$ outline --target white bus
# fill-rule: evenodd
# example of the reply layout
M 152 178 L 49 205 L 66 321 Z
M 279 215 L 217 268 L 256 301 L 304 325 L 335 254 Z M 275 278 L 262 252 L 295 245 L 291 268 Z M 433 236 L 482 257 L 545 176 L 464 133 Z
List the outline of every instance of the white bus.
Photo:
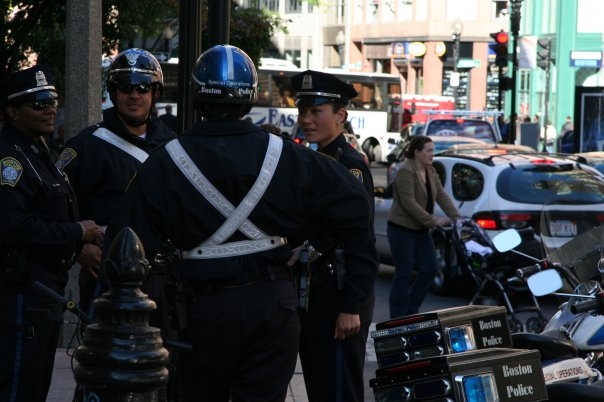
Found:
M 401 100 L 401 81 L 399 76 L 381 73 L 357 72 L 351 72 L 340 69 L 321 69 L 321 71 L 333 74 L 344 81 L 353 85 L 359 94 L 357 98 L 352 99 L 348 107 L 349 120 L 361 146 L 367 155 L 370 161 L 385 163 L 387 155 L 394 146 L 400 135 L 402 117 L 400 104 Z M 293 135 L 297 125 L 297 110 L 293 102 L 295 94 L 291 86 L 290 78 L 303 70 L 290 63 L 279 60 L 269 59 L 263 59 L 258 71 L 259 85 L 259 95 L 258 102 L 248 115 L 254 123 L 258 125 L 268 123 L 278 126 L 281 130 Z

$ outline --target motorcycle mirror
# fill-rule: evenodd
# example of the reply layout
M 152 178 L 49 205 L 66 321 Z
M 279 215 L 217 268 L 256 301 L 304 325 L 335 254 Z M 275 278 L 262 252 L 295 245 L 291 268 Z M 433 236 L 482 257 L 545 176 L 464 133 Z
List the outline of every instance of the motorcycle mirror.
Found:
M 516 229 L 508 229 L 496 235 L 493 239 L 493 243 L 496 249 L 500 252 L 504 252 L 509 251 L 521 244 L 522 240 L 520 235 Z
M 562 279 L 560 275 L 556 270 L 552 269 L 547 269 L 530 276 L 527 280 L 528 287 L 535 296 L 543 296 L 554 292 L 562 288 L 563 284 Z

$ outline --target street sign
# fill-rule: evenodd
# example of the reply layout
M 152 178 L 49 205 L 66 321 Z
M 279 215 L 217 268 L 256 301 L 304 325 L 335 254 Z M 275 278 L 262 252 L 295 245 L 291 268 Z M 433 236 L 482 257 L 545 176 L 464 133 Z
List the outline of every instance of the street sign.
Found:
M 473 68 L 477 68 L 481 66 L 481 61 L 477 59 L 459 59 L 457 63 L 457 68 L 469 68 L 469 69 Z
M 602 61 L 603 55 L 603 51 L 570 51 L 570 67 L 578 67 L 601 68 L 603 65 Z
M 450 86 L 453 87 L 459 87 L 460 81 L 460 73 L 456 72 L 451 72 L 450 77 Z

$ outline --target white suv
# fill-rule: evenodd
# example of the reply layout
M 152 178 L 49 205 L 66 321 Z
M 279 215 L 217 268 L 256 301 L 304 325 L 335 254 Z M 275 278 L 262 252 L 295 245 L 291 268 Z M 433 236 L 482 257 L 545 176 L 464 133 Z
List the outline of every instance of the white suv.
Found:
M 532 228 L 536 234 L 542 233 L 539 226 L 541 213 L 545 204 L 555 198 L 564 200 L 564 210 L 557 211 L 550 226 L 558 232 L 553 234 L 561 239 L 578 234 L 604 221 L 604 176 L 592 167 L 574 162 L 533 153 L 471 153 L 462 154 L 442 154 L 434 157 L 433 166 L 439 174 L 444 188 L 458 208 L 462 216 L 473 218 L 492 238 L 499 232 L 510 228 L 523 229 Z M 439 276 L 435 280 L 436 291 L 443 291 L 445 278 L 464 273 L 456 265 L 455 256 L 446 231 L 436 229 L 433 233 L 439 265 Z M 387 216 L 392 202 L 387 196 L 382 197 L 376 196 L 375 227 L 378 251 L 386 262 L 390 254 L 386 233 Z M 444 214 L 437 205 L 435 214 Z

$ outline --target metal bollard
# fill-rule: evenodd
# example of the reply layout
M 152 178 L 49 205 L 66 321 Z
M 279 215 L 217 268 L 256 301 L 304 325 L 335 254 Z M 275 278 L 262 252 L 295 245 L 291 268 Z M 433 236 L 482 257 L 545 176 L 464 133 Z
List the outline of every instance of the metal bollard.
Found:
M 169 360 L 168 351 L 163 347 L 159 329 L 148 325 L 150 312 L 156 308 L 155 302 L 149 299 L 139 288 L 143 282 L 149 268 L 142 244 L 133 230 L 127 227 L 118 234 L 111 245 L 108 257 L 103 264 L 104 274 L 111 288 L 93 303 L 97 313 L 96 323 L 88 326 L 82 343 L 75 352 L 77 363 L 74 373 L 76 381 L 83 391 L 83 401 L 88 402 L 164 402 L 163 396 L 168 379 L 167 365 Z

